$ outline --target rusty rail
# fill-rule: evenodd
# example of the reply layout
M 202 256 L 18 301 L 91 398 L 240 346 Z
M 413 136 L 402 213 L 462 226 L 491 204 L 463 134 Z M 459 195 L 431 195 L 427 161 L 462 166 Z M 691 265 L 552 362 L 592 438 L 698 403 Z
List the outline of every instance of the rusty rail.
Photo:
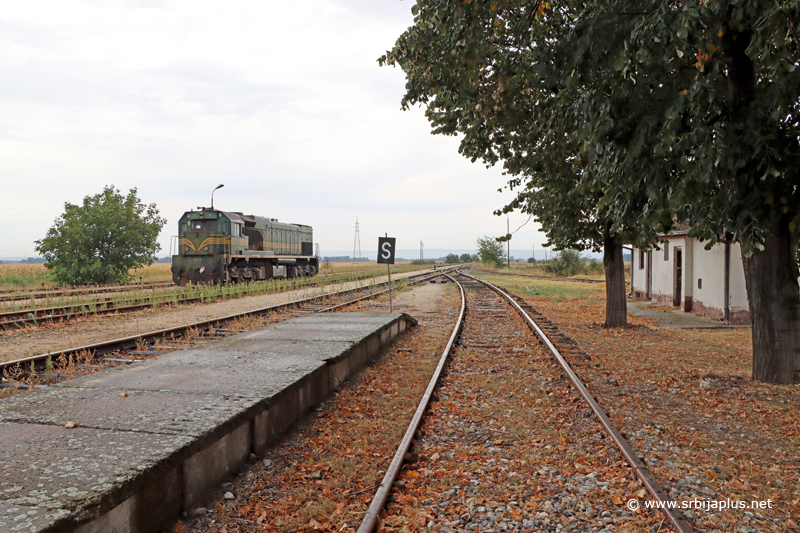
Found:
M 612 423 L 601 406 L 597 402 L 555 346 L 536 323 L 509 294 L 500 288 L 484 280 L 463 274 L 461 274 L 484 284 L 494 290 L 510 302 L 551 352 L 573 384 L 587 402 L 606 431 L 612 438 L 617 446 L 651 495 L 660 503 L 661 509 L 667 516 L 676 530 L 682 533 L 693 533 L 693 529 L 685 519 L 680 511 L 670 507 L 672 501 L 647 467 L 638 456 L 627 440 L 622 435 Z
M 459 283 L 447 274 L 442 274 L 447 278 L 456 283 L 461 293 L 461 307 L 459 316 L 453 331 L 419 404 L 399 446 L 356 533 L 372 533 L 378 520 L 379 515 L 385 504 L 395 480 L 401 469 L 412 440 L 419 427 L 422 418 L 456 340 L 461 331 L 466 308 L 466 300 L 463 288 Z

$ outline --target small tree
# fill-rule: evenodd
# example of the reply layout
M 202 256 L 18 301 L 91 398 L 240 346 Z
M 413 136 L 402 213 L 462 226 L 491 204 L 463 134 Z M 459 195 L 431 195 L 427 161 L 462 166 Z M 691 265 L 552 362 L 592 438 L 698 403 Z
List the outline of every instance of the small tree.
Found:
M 585 259 L 576 250 L 562 250 L 558 257 L 545 266 L 545 272 L 554 273 L 561 276 L 573 276 L 579 274 L 585 273 L 586 269 Z
M 459 263 L 459 257 L 455 254 L 451 253 L 446 256 L 445 263 L 450 264 L 455 264 Z
M 460 255 L 460 262 L 465 263 L 470 262 L 472 261 L 472 257 L 470 254 L 466 253 Z
M 490 237 L 484 237 L 477 240 L 478 254 L 477 254 L 481 262 L 494 265 L 501 267 L 505 265 L 506 257 L 503 244 L 495 239 Z
M 160 248 L 156 238 L 167 220 L 160 218 L 155 204 L 145 205 L 138 199 L 135 187 L 124 197 L 114 186 L 106 186 L 100 194 L 85 197 L 82 206 L 65 203 L 64 213 L 58 218 L 43 239 L 36 241 L 36 249 L 45 259 L 45 265 L 59 283 L 75 285 L 97 283 L 119 283 L 131 278 L 128 270 L 150 264 L 156 259 L 155 254 Z

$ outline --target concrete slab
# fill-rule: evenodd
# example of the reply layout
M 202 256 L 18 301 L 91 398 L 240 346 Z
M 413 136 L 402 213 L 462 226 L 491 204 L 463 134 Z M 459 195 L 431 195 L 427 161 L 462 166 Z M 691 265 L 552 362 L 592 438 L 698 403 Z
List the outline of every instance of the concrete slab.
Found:
M 139 486 L 154 478 L 162 479 L 161 470 L 170 468 L 167 461 L 174 452 L 189 445 L 193 439 L 187 436 L 101 430 L 77 427 L 69 429 L 59 426 L 19 423 L 0 423 L 0 505 L 8 507 L 24 507 L 33 510 L 62 509 L 70 513 L 49 515 L 54 520 L 46 527 L 54 527 L 77 514 L 108 511 L 122 501 Z M 6 523 L 0 514 L 0 530 L 7 531 L 13 523 Z M 152 488 L 157 493 L 164 483 Z M 172 499 L 179 500 L 178 493 Z
M 640 316 L 658 321 L 658 326 L 669 328 L 685 328 L 689 329 L 694 328 L 716 329 L 735 328 L 750 328 L 751 324 L 737 325 L 729 324 L 710 319 L 704 316 L 699 316 L 695 315 L 690 312 L 685 312 L 677 308 L 673 309 L 654 305 L 649 301 L 632 301 L 628 300 L 627 305 L 628 313 L 635 316 Z
M 223 396 L 215 394 L 187 393 L 176 391 L 146 391 L 131 389 L 107 388 L 54 388 L 35 394 L 20 394 L 0 403 L 0 422 L 9 422 L 62 426 L 68 421 L 78 422 L 82 428 L 182 435 L 200 437 L 219 427 L 241 418 L 260 401 L 249 397 Z
M 70 512 L 62 509 L 50 509 L 37 507 L 10 505 L 0 503 L 0 523 L 5 527 L 4 531 L 10 532 L 33 533 L 44 530 L 53 526 L 69 516 Z
M 221 395 L 262 398 L 278 392 L 287 386 L 313 371 L 325 367 L 325 362 L 309 358 L 282 358 L 278 361 L 264 359 L 252 361 L 236 359 L 215 364 L 182 364 L 181 360 L 162 356 L 159 361 L 148 364 L 139 364 L 123 373 L 112 373 L 106 376 L 97 373 L 93 379 L 82 378 L 76 386 L 84 388 L 112 388 L 157 391 L 167 390 L 186 393 L 199 392 Z M 279 362 L 292 362 L 282 369 Z
M 182 509 L 188 509 L 204 492 L 241 467 L 251 451 L 259 451 L 409 326 L 416 324 L 413 318 L 397 313 L 341 313 L 304 317 L 204 345 L 167 354 L 148 361 L 114 369 L 0 400 L 0 532 L 22 525 L 24 531 L 93 533 L 97 531 L 156 532 Z M 70 430 L 62 426 L 69 421 L 81 424 Z

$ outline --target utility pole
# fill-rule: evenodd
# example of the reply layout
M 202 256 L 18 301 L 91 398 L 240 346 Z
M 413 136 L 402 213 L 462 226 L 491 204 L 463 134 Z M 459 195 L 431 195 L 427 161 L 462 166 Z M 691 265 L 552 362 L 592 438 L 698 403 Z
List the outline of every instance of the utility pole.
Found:
M 532 258 L 535 263 L 535 244 L 536 243 L 532 244 Z
M 507 233 L 509 238 L 507 242 L 507 266 L 510 271 L 510 221 L 508 213 L 507 215 Z
M 423 241 L 420 241 L 420 261 L 423 261 L 423 248 L 424 244 Z
M 360 232 L 358 219 L 356 219 L 355 227 L 354 244 L 354 249 L 353 256 L 354 262 L 361 258 L 360 237 Z

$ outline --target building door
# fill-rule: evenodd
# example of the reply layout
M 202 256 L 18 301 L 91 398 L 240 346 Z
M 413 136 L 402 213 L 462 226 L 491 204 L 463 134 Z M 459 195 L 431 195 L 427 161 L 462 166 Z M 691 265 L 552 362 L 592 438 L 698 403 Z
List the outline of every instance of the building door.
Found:
M 648 250 L 646 260 L 646 296 L 648 299 L 652 299 L 652 250 Z
M 682 251 L 680 248 L 676 248 L 674 253 L 675 269 L 675 277 L 674 275 L 675 282 L 674 299 L 673 306 L 681 306 L 682 278 Z

